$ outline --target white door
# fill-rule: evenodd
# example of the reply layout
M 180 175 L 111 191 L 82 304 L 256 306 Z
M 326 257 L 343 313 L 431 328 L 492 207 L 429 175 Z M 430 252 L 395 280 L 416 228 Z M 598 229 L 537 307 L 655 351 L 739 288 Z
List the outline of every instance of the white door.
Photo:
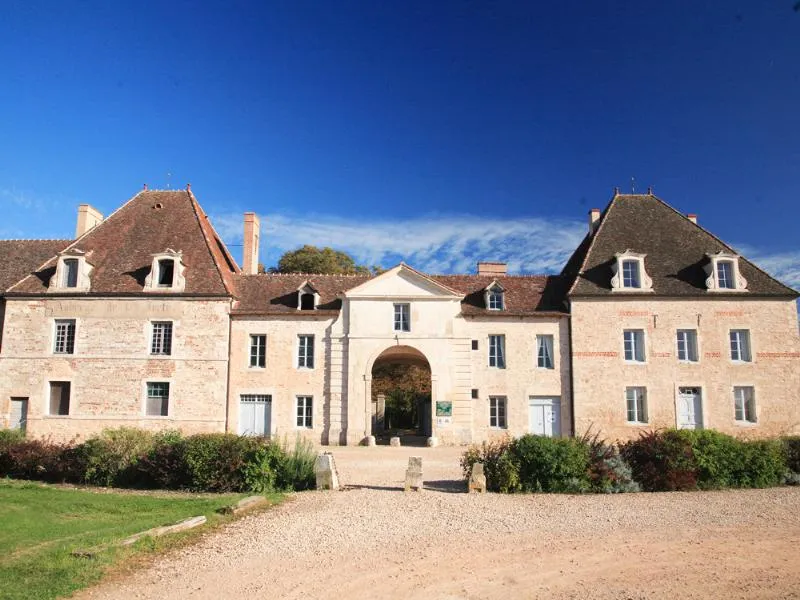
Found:
M 239 435 L 266 436 L 270 434 L 271 416 L 271 395 L 264 395 L 249 394 L 240 396 L 239 419 Z
M 26 428 L 28 402 L 28 398 L 11 398 L 10 405 L 10 429 L 20 429 L 25 430 Z
M 702 429 L 703 425 L 701 389 L 694 387 L 681 387 L 678 392 L 677 407 L 677 427 L 680 429 Z
M 550 437 L 560 437 L 561 428 L 560 419 L 560 398 L 551 398 L 531 397 L 529 400 L 529 429 L 532 434 Z

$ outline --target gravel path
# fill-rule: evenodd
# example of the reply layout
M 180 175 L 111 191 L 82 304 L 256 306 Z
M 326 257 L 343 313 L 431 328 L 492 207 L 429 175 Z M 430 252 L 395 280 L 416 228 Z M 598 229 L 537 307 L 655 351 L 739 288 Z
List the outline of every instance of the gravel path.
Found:
M 580 496 L 552 495 L 470 495 L 452 492 L 457 488 L 459 449 L 376 448 L 334 448 L 345 491 L 302 493 L 272 511 L 246 517 L 143 570 L 84 592 L 77 597 L 118 599 L 371 598 L 393 595 L 414 598 L 717 598 L 800 598 L 800 488 L 726 492 Z M 409 494 L 399 491 L 409 455 L 422 455 L 425 479 L 433 489 Z

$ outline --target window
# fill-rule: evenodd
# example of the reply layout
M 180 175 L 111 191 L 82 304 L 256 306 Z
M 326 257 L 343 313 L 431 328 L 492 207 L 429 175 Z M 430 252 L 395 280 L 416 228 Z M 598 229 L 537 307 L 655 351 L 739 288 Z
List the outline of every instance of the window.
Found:
M 172 331 L 173 322 L 165 321 L 163 322 L 152 322 L 151 355 L 171 355 Z
M 50 390 L 49 415 L 55 415 L 64 416 L 69 415 L 70 409 L 71 382 L 59 381 L 50 381 Z
M 679 361 L 690 362 L 698 362 L 697 333 L 695 329 L 679 329 L 677 332 L 677 355 Z
M 313 426 L 313 396 L 297 396 L 296 411 L 296 423 L 298 428 L 302 428 L 311 429 Z
M 504 429 L 507 428 L 506 411 L 506 397 L 500 396 L 492 396 L 490 399 L 490 427 L 495 428 L 500 428 Z
M 735 419 L 737 422 L 750 423 L 757 423 L 754 393 L 754 388 L 750 386 L 737 386 L 733 388 L 734 394 L 734 405 Z
M 471 343 L 471 347 L 473 351 L 478 350 L 479 348 L 479 341 L 477 340 L 472 340 Z
M 553 369 L 554 367 L 553 348 L 554 340 L 552 335 L 536 335 L 537 351 L 537 364 L 538 368 Z
M 300 293 L 300 310 L 315 310 L 315 297 L 313 293 Z
M 636 330 L 624 330 L 624 356 L 626 361 L 635 362 L 645 362 L 644 335 L 644 330 Z
M 471 398 L 474 399 L 478 399 L 479 397 L 479 389 L 475 388 L 474 387 L 471 391 Z
M 489 335 L 489 366 L 504 369 L 505 367 L 505 335 Z
M 749 330 L 742 329 L 740 330 L 731 330 L 730 333 L 731 360 L 738 362 L 751 362 L 752 359 L 751 354 Z
M 735 289 L 734 268 L 733 262 L 728 260 L 717 261 L 716 269 L 718 281 L 718 287 L 721 289 Z
M 410 304 L 394 304 L 394 331 L 401 331 L 406 332 L 410 331 Z
M 639 260 L 622 260 L 623 283 L 623 287 L 628 288 L 641 288 L 641 281 L 639 267 Z
M 646 388 L 642 387 L 627 387 L 626 390 L 627 417 L 627 421 L 631 423 L 648 423 L 647 411 Z
M 489 290 L 488 297 L 488 310 L 504 310 L 504 295 L 503 290 L 495 287 Z
M 299 335 L 298 354 L 298 368 L 305 368 L 314 369 L 314 335 Z
M 160 259 L 158 262 L 158 287 L 172 287 L 174 278 L 174 259 Z
M 168 416 L 169 406 L 169 400 L 170 384 L 167 382 L 147 382 L 146 386 L 147 390 L 145 413 L 148 416 Z
M 73 319 L 60 319 L 55 321 L 55 331 L 53 352 L 56 354 L 74 354 L 74 349 L 76 321 Z
M 266 336 L 267 335 L 259 334 L 257 335 L 250 335 L 250 367 L 265 368 Z
M 298 310 L 307 311 L 312 311 L 316 309 L 319 296 L 315 288 L 306 280 L 297 290 L 298 296 L 298 304 L 297 306 Z
M 70 258 L 68 259 L 64 259 L 63 264 L 63 278 L 62 287 L 67 288 L 76 288 L 78 283 L 79 264 L 79 260 L 75 258 Z

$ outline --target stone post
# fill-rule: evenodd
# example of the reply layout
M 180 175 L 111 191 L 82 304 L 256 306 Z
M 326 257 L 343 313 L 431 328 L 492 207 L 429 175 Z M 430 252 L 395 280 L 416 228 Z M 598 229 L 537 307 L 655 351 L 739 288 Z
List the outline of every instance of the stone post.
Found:
M 385 429 L 385 410 L 386 398 L 385 394 L 381 393 L 377 395 L 377 402 L 375 418 L 376 426 L 372 434 L 381 434 Z
M 468 493 L 486 493 L 486 479 L 484 471 L 484 464 L 480 462 L 473 463 L 473 465 L 468 484 Z
M 423 487 L 422 472 L 422 457 L 417 456 L 409 457 L 408 467 L 406 473 L 405 486 L 404 490 L 407 492 L 413 489 L 416 491 L 422 491 Z
M 339 490 L 339 484 L 333 455 L 328 452 L 318 455 L 315 465 L 316 489 L 321 490 Z

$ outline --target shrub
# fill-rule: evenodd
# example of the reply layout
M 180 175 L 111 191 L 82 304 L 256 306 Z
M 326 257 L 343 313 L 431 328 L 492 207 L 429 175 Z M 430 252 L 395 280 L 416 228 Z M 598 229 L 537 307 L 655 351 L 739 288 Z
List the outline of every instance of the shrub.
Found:
M 77 449 L 83 454 L 86 466 L 84 478 L 87 483 L 103 486 L 134 487 L 138 485 L 140 479 L 140 474 L 136 467 L 139 461 L 152 450 L 154 443 L 154 435 L 150 432 L 141 429 L 123 428 L 104 430 L 99 436 L 89 439 Z
M 794 473 L 800 473 L 800 436 L 792 436 L 783 438 L 785 449 L 787 468 Z
M 662 491 L 691 490 L 697 488 L 697 470 L 691 442 L 675 430 L 641 432 L 639 438 L 622 444 L 620 448 L 620 454 L 630 467 L 635 481 L 646 491 Z
M 147 488 L 164 489 L 181 489 L 190 487 L 191 479 L 187 468 L 184 454 L 185 450 L 185 441 L 180 432 L 168 430 L 154 435 L 153 444 L 149 452 L 140 458 L 136 465 L 137 479 L 139 486 Z
M 531 435 L 525 435 L 512 442 L 509 452 L 511 458 L 519 467 L 519 487 L 524 492 L 553 492 L 580 493 L 590 491 L 591 487 L 589 475 L 589 448 L 579 440 L 568 438 L 554 438 Z
M 188 487 L 193 490 L 215 492 L 234 492 L 247 490 L 244 478 L 247 459 L 257 448 L 259 443 L 258 439 L 228 434 L 199 434 L 185 438 L 183 454 L 188 477 Z
M 278 483 L 281 488 L 300 491 L 314 488 L 316 484 L 315 467 L 317 454 L 312 443 L 297 435 L 293 449 L 288 449 L 285 441 L 283 447 L 283 459 L 279 469 Z
M 287 462 L 287 455 L 279 445 L 271 442 L 262 441 L 247 453 L 243 467 L 243 484 L 245 490 L 262 493 L 279 489 L 279 473 L 284 469 Z
M 474 464 L 481 461 L 484 465 L 484 470 L 488 491 L 507 493 L 518 491 L 519 487 L 519 469 L 509 455 L 509 451 L 512 441 L 511 437 L 504 437 L 477 445 L 470 446 L 462 456 L 460 462 L 464 478 L 468 480 Z
M 741 457 L 733 479 L 734 485 L 738 487 L 753 487 L 757 488 L 770 487 L 782 484 L 787 471 L 785 449 L 780 440 L 753 440 L 740 442 L 742 446 Z
M 48 482 L 80 482 L 85 467 L 80 454 L 70 445 L 36 439 L 30 440 L 24 439 L 17 442 L 7 443 L 0 457 L 0 475 L 23 479 L 41 480 Z

